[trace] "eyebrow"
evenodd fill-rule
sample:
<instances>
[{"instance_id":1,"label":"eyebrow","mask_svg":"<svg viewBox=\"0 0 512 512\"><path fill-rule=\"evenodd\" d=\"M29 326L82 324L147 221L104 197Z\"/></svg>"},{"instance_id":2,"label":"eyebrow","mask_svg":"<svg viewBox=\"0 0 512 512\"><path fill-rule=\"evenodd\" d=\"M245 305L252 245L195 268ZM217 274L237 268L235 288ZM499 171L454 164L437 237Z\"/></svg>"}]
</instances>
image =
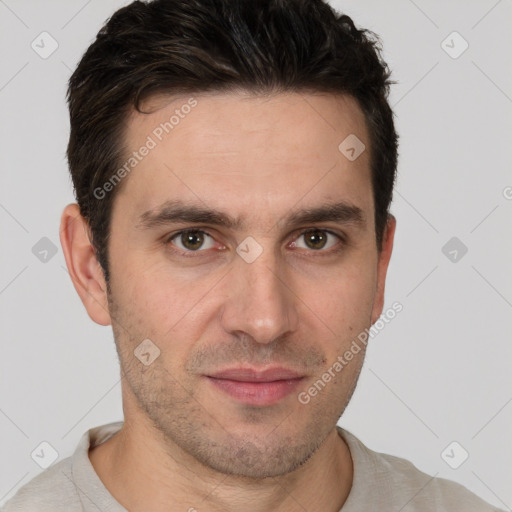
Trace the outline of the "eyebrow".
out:
<instances>
[{"instance_id":1,"label":"eyebrow","mask_svg":"<svg viewBox=\"0 0 512 512\"><path fill-rule=\"evenodd\" d=\"M140 215L135 228L144 231L153 229L160 226L181 222L186 223L207 224L222 227L233 230L241 230L244 225L243 219L239 217L235 218L228 214L218 210L206 208L195 204L189 204L179 200L168 200L158 207L147 211ZM363 210L355 205L344 202L337 202L298 210L291 213L283 219L278 220L277 224L291 227L303 224L311 224L330 221L342 224L346 224L363 229L366 225L366 219Z\"/></svg>"}]
</instances>

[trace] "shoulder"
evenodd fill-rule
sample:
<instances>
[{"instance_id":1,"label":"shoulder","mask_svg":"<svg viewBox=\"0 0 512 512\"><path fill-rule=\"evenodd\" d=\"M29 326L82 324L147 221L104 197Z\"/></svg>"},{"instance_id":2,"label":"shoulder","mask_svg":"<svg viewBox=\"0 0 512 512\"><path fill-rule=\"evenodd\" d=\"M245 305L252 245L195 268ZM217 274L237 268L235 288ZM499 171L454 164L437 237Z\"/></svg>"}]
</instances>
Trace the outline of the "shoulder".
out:
<instances>
[{"instance_id":1,"label":"shoulder","mask_svg":"<svg viewBox=\"0 0 512 512\"><path fill-rule=\"evenodd\" d=\"M112 497L105 488L92 466L88 457L89 448L103 442L120 430L123 422L115 422L90 429L83 434L72 456L66 458L51 466L24 485L0 510L0 512L81 512L89 506L94 506L95 510L101 508L97 505L102 505L101 510L124 510Z\"/></svg>"},{"instance_id":2,"label":"shoulder","mask_svg":"<svg viewBox=\"0 0 512 512\"><path fill-rule=\"evenodd\" d=\"M467 512L495 512L499 510L483 500L459 483L447 479L429 475L421 471L410 462L404 459L386 454L378 454L382 467L388 470L392 487L397 490L398 496L402 490L410 496L409 508L405 510L421 510L452 511L463 510Z\"/></svg>"},{"instance_id":3,"label":"shoulder","mask_svg":"<svg viewBox=\"0 0 512 512\"><path fill-rule=\"evenodd\" d=\"M72 480L72 458L68 457L47 469L35 477L25 485L1 508L1 512L56 512L60 511L73 512L82 511L81 501L74 484Z\"/></svg>"},{"instance_id":4,"label":"shoulder","mask_svg":"<svg viewBox=\"0 0 512 512\"><path fill-rule=\"evenodd\" d=\"M464 510L464 512L499 512L499 509L494 507L480 498L460 484L447 479L429 475L421 471L408 460L388 454L376 452L368 448L352 434L343 429L339 429L342 436L348 444L354 463L354 490L356 494L367 493L370 487L375 500L380 500L405 512L423 512L427 511L446 512Z\"/></svg>"}]
</instances>

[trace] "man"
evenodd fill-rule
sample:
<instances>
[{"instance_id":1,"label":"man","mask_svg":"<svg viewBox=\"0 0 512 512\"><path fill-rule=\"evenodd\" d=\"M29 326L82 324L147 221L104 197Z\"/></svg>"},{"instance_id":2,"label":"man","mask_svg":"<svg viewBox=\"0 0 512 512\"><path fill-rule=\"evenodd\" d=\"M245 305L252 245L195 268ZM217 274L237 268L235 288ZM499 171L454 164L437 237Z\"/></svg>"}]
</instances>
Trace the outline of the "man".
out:
<instances>
[{"instance_id":1,"label":"man","mask_svg":"<svg viewBox=\"0 0 512 512\"><path fill-rule=\"evenodd\" d=\"M56 464L27 484L5 507L4 511L250 511L496 511L458 484L426 475L406 461L369 450L352 434L336 426L354 391L367 347L361 337L383 314L386 274L392 251L396 221L389 211L397 161L397 139L388 102L389 72L370 33L356 29L350 17L338 15L322 1L161 0L147 3L135 2L117 11L85 54L70 81L68 95L71 123L68 159L78 204L67 205L61 217L61 242L72 281L93 322L112 326L121 366L124 421L86 431L73 456Z\"/></svg>"}]
</instances>

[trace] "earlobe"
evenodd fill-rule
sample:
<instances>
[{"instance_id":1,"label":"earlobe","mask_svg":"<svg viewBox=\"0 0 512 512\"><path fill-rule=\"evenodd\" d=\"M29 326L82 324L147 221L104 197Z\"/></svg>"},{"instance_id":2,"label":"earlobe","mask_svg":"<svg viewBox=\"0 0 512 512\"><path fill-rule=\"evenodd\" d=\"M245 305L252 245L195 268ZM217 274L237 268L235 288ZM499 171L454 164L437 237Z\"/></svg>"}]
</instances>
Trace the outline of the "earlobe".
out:
<instances>
[{"instance_id":1,"label":"earlobe","mask_svg":"<svg viewBox=\"0 0 512 512\"><path fill-rule=\"evenodd\" d=\"M372 325L376 322L382 313L384 305L384 297L386 276L392 252L395 232L396 228L396 218L390 214L387 221L382 244L382 250L379 255L377 274L377 283L375 299L372 314L371 321Z\"/></svg>"},{"instance_id":2,"label":"earlobe","mask_svg":"<svg viewBox=\"0 0 512 512\"><path fill-rule=\"evenodd\" d=\"M110 325L111 321L108 306L106 287L103 271L97 259L89 237L89 227L85 219L81 216L78 204L73 203L66 206L61 216L60 233L60 239L67 266L72 282L84 305L91 319L101 325Z\"/></svg>"}]
</instances>

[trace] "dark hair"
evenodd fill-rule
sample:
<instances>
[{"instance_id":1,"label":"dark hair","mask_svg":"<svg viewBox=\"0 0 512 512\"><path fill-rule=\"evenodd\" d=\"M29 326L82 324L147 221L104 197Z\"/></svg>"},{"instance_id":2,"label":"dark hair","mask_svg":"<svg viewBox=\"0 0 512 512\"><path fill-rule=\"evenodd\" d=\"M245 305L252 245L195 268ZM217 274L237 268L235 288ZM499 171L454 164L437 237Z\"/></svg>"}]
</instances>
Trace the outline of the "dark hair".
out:
<instances>
[{"instance_id":1,"label":"dark hair","mask_svg":"<svg viewBox=\"0 0 512 512\"><path fill-rule=\"evenodd\" d=\"M356 99L364 114L370 138L370 152L377 246L380 252L396 174L398 138L394 128L393 115L388 102L390 70L381 57L380 40L372 31L356 28L350 16L338 14L323 0L155 0L147 3L136 1L120 9L108 20L84 55L70 79L67 95L71 129L67 155L76 197L81 214L88 223L93 246L108 283L109 274L107 250L113 201L120 186L99 199L94 192L111 178L123 162L125 124L129 112L134 108L140 112L140 103L156 93L177 94L200 92L245 90L256 93L309 92L348 94Z\"/></svg>"}]
</instances>

